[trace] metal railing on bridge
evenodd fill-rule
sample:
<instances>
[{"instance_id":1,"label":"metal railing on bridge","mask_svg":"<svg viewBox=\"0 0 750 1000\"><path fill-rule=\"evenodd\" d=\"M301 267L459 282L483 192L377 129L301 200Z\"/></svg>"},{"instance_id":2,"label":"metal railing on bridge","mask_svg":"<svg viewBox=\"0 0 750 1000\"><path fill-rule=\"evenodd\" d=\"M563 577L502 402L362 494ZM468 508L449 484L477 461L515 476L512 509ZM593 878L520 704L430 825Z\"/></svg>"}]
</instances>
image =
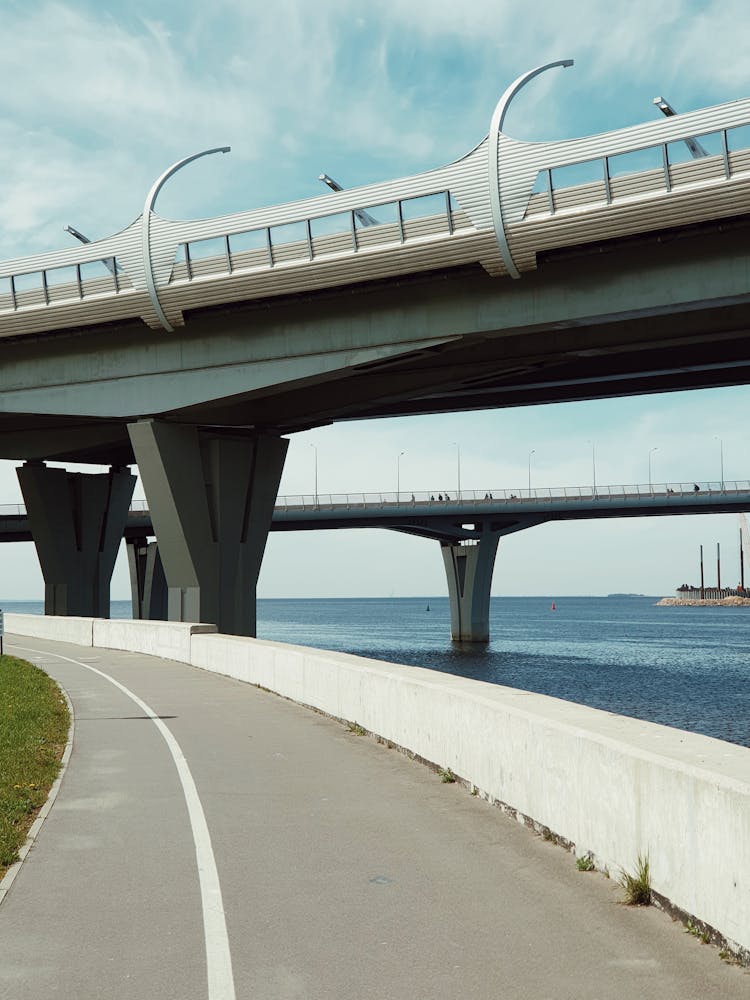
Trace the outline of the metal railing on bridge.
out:
<instances>
[{"instance_id":1,"label":"metal railing on bridge","mask_svg":"<svg viewBox=\"0 0 750 1000\"><path fill-rule=\"evenodd\" d=\"M701 481L683 483L577 486L524 489L510 489L443 491L366 492L339 494L291 494L278 497L275 507L276 512L330 510L418 509L427 512L443 507L483 510L490 506L504 505L514 508L525 505L532 507L553 502L631 501L666 500L673 498L735 496L750 494L750 481ZM0 517L17 517L26 515L25 504L5 504L0 506ZM147 500L134 500L129 508L132 514L148 514Z\"/></svg>"},{"instance_id":2,"label":"metal railing on bridge","mask_svg":"<svg viewBox=\"0 0 750 1000\"><path fill-rule=\"evenodd\" d=\"M664 193L705 182L727 180L750 169L750 125L740 125L681 139L632 148L626 152L573 161L562 166L551 166L540 170L526 212L526 218L545 213L553 215L565 210L578 210L603 202L611 204L625 198ZM707 148L706 155L697 161L690 156L685 143L696 140Z\"/></svg>"},{"instance_id":3,"label":"metal railing on bridge","mask_svg":"<svg viewBox=\"0 0 750 1000\"><path fill-rule=\"evenodd\" d=\"M510 506L545 503L552 501L632 500L694 496L699 495L743 494L750 492L750 481L734 481L716 482L703 481L686 483L579 486L521 489L422 491L334 494L303 494L278 496L275 510L322 509L341 509L407 507L432 508L436 505L475 507L480 510L488 505L506 504Z\"/></svg>"}]
</instances>

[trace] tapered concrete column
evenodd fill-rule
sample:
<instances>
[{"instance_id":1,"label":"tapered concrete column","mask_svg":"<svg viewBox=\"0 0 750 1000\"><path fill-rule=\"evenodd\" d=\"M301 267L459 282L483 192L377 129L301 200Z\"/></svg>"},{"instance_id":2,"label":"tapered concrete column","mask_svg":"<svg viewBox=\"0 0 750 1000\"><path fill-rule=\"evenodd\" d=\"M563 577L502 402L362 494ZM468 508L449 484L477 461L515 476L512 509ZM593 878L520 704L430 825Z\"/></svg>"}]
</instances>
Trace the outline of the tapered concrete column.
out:
<instances>
[{"instance_id":1,"label":"tapered concrete column","mask_svg":"<svg viewBox=\"0 0 750 1000\"><path fill-rule=\"evenodd\" d=\"M285 439L264 435L246 436L200 432L193 426L146 420L129 425L130 436L151 514L167 583L169 620L215 623L224 634L254 635L256 630L255 591L288 443Z\"/></svg>"},{"instance_id":2,"label":"tapered concrete column","mask_svg":"<svg viewBox=\"0 0 750 1000\"><path fill-rule=\"evenodd\" d=\"M495 558L499 540L499 533L487 531L478 542L462 543L440 543L448 582L451 616L451 638L456 641L485 642L489 641L489 615L490 591Z\"/></svg>"},{"instance_id":3,"label":"tapered concrete column","mask_svg":"<svg viewBox=\"0 0 750 1000\"><path fill-rule=\"evenodd\" d=\"M145 538L136 538L127 540L127 549L131 588L132 615L133 619L156 620L166 620L168 611L167 589L165 577L157 542L150 542Z\"/></svg>"},{"instance_id":4,"label":"tapered concrete column","mask_svg":"<svg viewBox=\"0 0 750 1000\"><path fill-rule=\"evenodd\" d=\"M64 469L47 467L41 462L26 462L17 472L45 584L45 615L76 615L107 618L110 612L110 582L136 479L128 470L113 470L107 474L86 474L69 472Z\"/></svg>"}]
</instances>

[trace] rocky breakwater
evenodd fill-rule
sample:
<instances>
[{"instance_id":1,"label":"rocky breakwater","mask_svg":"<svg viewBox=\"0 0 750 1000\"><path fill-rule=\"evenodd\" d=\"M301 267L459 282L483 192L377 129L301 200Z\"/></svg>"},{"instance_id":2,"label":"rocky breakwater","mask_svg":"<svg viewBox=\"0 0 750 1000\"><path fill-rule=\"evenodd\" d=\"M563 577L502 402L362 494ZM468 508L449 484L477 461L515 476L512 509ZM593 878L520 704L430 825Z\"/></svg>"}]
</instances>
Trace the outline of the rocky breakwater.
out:
<instances>
[{"instance_id":1,"label":"rocky breakwater","mask_svg":"<svg viewBox=\"0 0 750 1000\"><path fill-rule=\"evenodd\" d=\"M655 606L746 606L750 607L750 597L729 596L721 599L713 599L673 598L665 597L658 601Z\"/></svg>"}]
</instances>

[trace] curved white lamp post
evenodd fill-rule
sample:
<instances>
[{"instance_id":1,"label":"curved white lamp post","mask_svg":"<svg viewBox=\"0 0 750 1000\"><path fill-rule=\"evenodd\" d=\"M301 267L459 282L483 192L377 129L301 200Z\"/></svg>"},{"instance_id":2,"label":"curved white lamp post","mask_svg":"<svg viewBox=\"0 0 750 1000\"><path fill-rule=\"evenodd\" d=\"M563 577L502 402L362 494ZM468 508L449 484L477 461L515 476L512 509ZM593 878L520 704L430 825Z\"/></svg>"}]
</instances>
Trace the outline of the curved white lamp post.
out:
<instances>
[{"instance_id":1,"label":"curved white lamp post","mask_svg":"<svg viewBox=\"0 0 750 1000\"><path fill-rule=\"evenodd\" d=\"M499 151L500 139L506 114L514 97L533 78L549 69L557 67L569 67L575 64L573 59L565 59L548 63L531 70L519 77L508 87L499 100L492 117L488 137L488 162L489 194L494 228L502 259L508 273L512 278L519 279L520 275L512 256L506 235L503 214L499 172Z\"/></svg>"},{"instance_id":2,"label":"curved white lamp post","mask_svg":"<svg viewBox=\"0 0 750 1000\"><path fill-rule=\"evenodd\" d=\"M142 218L142 250L146 282L150 299L159 320L166 331L173 332L174 328L168 320L162 308L159 300L154 277L151 253L151 219L156 198L167 180L183 167L201 157L218 153L229 153L232 147L226 146L213 148L193 154L178 161L163 172L153 185L148 194L144 206Z\"/></svg>"}]
</instances>

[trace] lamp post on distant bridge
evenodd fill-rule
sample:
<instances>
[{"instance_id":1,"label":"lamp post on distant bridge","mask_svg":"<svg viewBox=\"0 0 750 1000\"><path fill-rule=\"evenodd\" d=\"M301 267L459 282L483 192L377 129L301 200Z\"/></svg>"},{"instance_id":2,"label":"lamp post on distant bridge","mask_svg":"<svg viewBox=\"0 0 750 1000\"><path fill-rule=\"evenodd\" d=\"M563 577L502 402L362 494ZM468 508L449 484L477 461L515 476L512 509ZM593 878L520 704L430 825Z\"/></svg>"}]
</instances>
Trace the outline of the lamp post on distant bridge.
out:
<instances>
[{"instance_id":1,"label":"lamp post on distant bridge","mask_svg":"<svg viewBox=\"0 0 750 1000\"><path fill-rule=\"evenodd\" d=\"M721 489L724 490L724 472L723 449L723 439L715 435L714 438L715 440L719 441L720 447L720 475Z\"/></svg>"},{"instance_id":2,"label":"lamp post on distant bridge","mask_svg":"<svg viewBox=\"0 0 750 1000\"><path fill-rule=\"evenodd\" d=\"M315 506L318 507L318 452L317 447L314 443L309 443L311 448L314 450L314 498Z\"/></svg>"},{"instance_id":3,"label":"lamp post on distant bridge","mask_svg":"<svg viewBox=\"0 0 750 1000\"><path fill-rule=\"evenodd\" d=\"M648 454L648 477L649 489L653 494L652 475L652 464L651 457L654 451L658 450L658 446L654 446L656 447L651 448Z\"/></svg>"},{"instance_id":4,"label":"lamp post on distant bridge","mask_svg":"<svg viewBox=\"0 0 750 1000\"><path fill-rule=\"evenodd\" d=\"M456 442L451 442L457 449L457 493L459 502L461 498L461 455L460 444Z\"/></svg>"},{"instance_id":5,"label":"lamp post on distant bridge","mask_svg":"<svg viewBox=\"0 0 750 1000\"><path fill-rule=\"evenodd\" d=\"M396 497L397 503L400 502L400 458L406 453L403 451L397 454L397 486Z\"/></svg>"},{"instance_id":6,"label":"lamp post on distant bridge","mask_svg":"<svg viewBox=\"0 0 750 1000\"><path fill-rule=\"evenodd\" d=\"M536 453L533 448L528 454L528 490L529 498L531 498L531 456Z\"/></svg>"},{"instance_id":7,"label":"lamp post on distant bridge","mask_svg":"<svg viewBox=\"0 0 750 1000\"><path fill-rule=\"evenodd\" d=\"M586 443L591 444L592 454L592 496L596 498L596 466L595 445L594 441L591 440Z\"/></svg>"}]
</instances>

